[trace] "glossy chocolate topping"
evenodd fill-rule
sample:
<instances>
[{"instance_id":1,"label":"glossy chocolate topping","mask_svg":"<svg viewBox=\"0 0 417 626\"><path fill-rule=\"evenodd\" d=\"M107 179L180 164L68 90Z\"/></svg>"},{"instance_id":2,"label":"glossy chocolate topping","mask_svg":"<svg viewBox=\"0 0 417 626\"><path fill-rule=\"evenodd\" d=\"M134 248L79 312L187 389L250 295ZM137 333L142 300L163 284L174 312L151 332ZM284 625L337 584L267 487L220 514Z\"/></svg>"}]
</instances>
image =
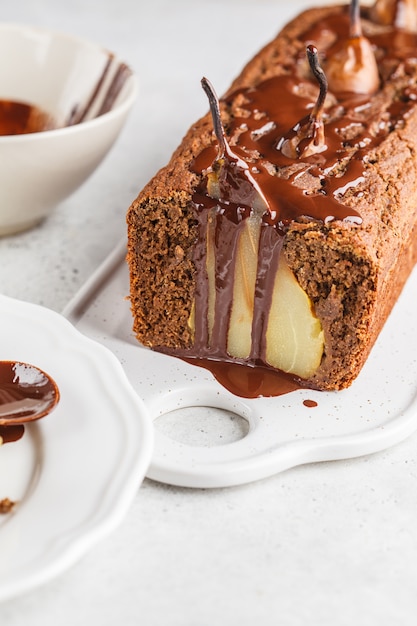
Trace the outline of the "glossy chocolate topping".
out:
<instances>
[{"instance_id":1,"label":"glossy chocolate topping","mask_svg":"<svg viewBox=\"0 0 417 626\"><path fill-rule=\"evenodd\" d=\"M327 225L339 221L347 222L351 228L361 227L362 217L343 198L361 193L361 184L365 181L367 165L375 148L395 129L399 128L415 105L417 90L412 80L389 98L389 105L381 104L359 84L357 89L329 93L319 115L324 127L324 148L309 154L302 142L311 141L311 134L305 137L300 133L315 121L312 117L317 111L319 85L308 67L303 53L297 59L289 59L287 73L273 77L253 87L244 88L227 95L221 100L226 122L226 146L221 153L223 167L219 166L219 142L215 141L195 159L193 169L202 176L200 185L192 199L200 228L194 258L197 271L195 301L195 344L189 351L168 351L208 368L221 383L233 392L243 396L279 395L297 387L310 385L294 376L270 368L265 361L265 335L274 278L285 234L293 221L312 221ZM233 295L235 254L242 222L253 213L253 199L258 189L265 203L260 234L252 335L252 350L248 359L231 358L227 352L227 335ZM393 25L381 27L364 20L364 33L381 69L379 91L384 90L389 79L398 73L407 72L407 62L415 63L417 56L417 36ZM320 20L300 37L305 49L317 45L325 73L342 40L353 39L348 7L345 12ZM210 334L208 324L208 284L206 258L208 237L214 242L216 258L216 294L214 326ZM206 180L216 168L221 198L210 197ZM297 148L292 156L285 147L290 143ZM368 18L370 13L364 9L363 16ZM365 72L361 81L368 80Z\"/></svg>"}]
</instances>

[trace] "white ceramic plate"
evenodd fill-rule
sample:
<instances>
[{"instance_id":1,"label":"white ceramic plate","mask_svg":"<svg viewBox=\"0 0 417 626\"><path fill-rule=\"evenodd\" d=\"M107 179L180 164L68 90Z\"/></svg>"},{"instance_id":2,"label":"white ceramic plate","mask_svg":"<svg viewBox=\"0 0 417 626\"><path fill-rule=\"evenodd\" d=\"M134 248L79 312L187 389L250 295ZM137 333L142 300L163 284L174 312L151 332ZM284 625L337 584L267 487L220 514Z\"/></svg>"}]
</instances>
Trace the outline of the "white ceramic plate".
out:
<instances>
[{"instance_id":1,"label":"white ceramic plate","mask_svg":"<svg viewBox=\"0 0 417 626\"><path fill-rule=\"evenodd\" d=\"M61 396L60 403L50 415L26 427L26 433L20 441L0 446L0 499L7 497L19 503L11 514L0 515L0 601L9 598L45 582L68 567L92 545L116 527L129 507L145 474L150 460L153 442L153 428L146 409L131 387L118 361L109 350L81 334L63 317L45 308L0 296L0 335L1 359L20 360L35 364L52 376L58 385Z\"/></svg>"},{"instance_id":2,"label":"white ceramic plate","mask_svg":"<svg viewBox=\"0 0 417 626\"><path fill-rule=\"evenodd\" d=\"M125 251L123 243L108 259L64 312L82 332L107 345L119 358L131 382L148 407L153 418L164 426L155 429L155 446L148 476L159 481L190 487L222 487L256 480L303 463L347 458L377 452L400 441L417 429L417 318L415 314L415 302L417 290L417 271L412 275L359 377L349 389L339 393L330 393L302 390L276 398L248 400L236 397L221 387L206 370L183 362L178 359L155 353L140 346L131 335L132 322L128 302L128 274L124 259ZM247 435L240 438L225 436L222 427L233 419L235 425L242 418L249 424ZM304 405L305 400L317 401L317 407L310 408Z\"/></svg>"}]
</instances>

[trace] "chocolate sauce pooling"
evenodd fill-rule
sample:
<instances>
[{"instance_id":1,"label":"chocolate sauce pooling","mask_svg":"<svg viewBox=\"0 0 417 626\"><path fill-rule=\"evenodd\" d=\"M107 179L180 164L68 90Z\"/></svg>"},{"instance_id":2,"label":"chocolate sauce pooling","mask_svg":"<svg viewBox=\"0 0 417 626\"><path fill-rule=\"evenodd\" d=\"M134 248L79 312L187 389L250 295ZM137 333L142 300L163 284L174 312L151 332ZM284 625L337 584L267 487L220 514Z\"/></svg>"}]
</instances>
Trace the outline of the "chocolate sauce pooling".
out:
<instances>
[{"instance_id":1,"label":"chocolate sauce pooling","mask_svg":"<svg viewBox=\"0 0 417 626\"><path fill-rule=\"evenodd\" d=\"M301 53L299 58L288 61L292 68L288 74L273 77L253 87L240 89L226 96L222 101L226 111L233 111L233 115L227 122L227 138L232 152L228 154L227 173L221 173L221 200L215 199L208 195L206 174L211 171L218 155L218 146L215 141L198 155L192 169L202 176L202 181L192 199L198 220L199 232L194 255L196 268L195 319L194 346L188 350L163 350L210 370L223 385L237 395L249 397L279 395L300 387L311 387L306 381L272 368L265 361L265 342L266 320L271 302L272 286L286 230L293 221L315 221L325 225L335 221L349 222L353 229L361 224L362 217L344 202L344 194L360 193L360 185L365 179L366 163L371 153L391 131L402 125L417 99L417 90L413 83L396 96L384 113L373 108L375 95L348 93L330 94L322 115L326 147L325 151L298 159L286 157L281 148L308 119L317 97L318 86L306 70L305 58ZM252 333L252 352L248 359L231 358L227 353L226 342L233 295L234 254L242 222L252 214L251 195L247 188L249 177L261 191L267 206L262 216ZM367 29L365 22L364 33L372 43L379 66L383 61L386 76L382 76L380 90L384 89L384 80L394 75L400 65L406 65L408 57L417 58L417 36L393 26ZM331 62L332 48L350 33L349 13L347 7L345 13L331 15L315 24L299 38L305 47L314 42L323 58L323 70ZM216 287L215 322L209 341L208 316L208 281L206 265L207 236L215 242L216 260ZM250 176L233 176L233 169L239 161L246 163Z\"/></svg>"}]
</instances>

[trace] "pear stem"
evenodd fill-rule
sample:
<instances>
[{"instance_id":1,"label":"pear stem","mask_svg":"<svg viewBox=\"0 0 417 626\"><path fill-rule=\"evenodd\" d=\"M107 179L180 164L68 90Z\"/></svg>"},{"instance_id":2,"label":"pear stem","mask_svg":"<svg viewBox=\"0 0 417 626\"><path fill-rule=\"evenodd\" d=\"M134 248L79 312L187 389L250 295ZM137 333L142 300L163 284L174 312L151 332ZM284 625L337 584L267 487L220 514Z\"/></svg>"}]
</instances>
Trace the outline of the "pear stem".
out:
<instances>
[{"instance_id":1,"label":"pear stem","mask_svg":"<svg viewBox=\"0 0 417 626\"><path fill-rule=\"evenodd\" d=\"M362 30L360 18L360 9L359 0L351 0L350 7L350 38L360 38L362 35Z\"/></svg>"},{"instance_id":2,"label":"pear stem","mask_svg":"<svg viewBox=\"0 0 417 626\"><path fill-rule=\"evenodd\" d=\"M309 119L315 118L319 122L321 119L323 109L328 90L328 82L326 76L319 63L318 54L318 49L313 45L311 44L307 46L306 51L311 70L319 85L320 89L318 97Z\"/></svg>"},{"instance_id":3,"label":"pear stem","mask_svg":"<svg viewBox=\"0 0 417 626\"><path fill-rule=\"evenodd\" d=\"M201 80L201 84L208 98L212 117L214 130L219 146L219 156L224 155L227 151L227 144L223 125L221 119L219 100L213 86L207 78L203 77Z\"/></svg>"}]
</instances>

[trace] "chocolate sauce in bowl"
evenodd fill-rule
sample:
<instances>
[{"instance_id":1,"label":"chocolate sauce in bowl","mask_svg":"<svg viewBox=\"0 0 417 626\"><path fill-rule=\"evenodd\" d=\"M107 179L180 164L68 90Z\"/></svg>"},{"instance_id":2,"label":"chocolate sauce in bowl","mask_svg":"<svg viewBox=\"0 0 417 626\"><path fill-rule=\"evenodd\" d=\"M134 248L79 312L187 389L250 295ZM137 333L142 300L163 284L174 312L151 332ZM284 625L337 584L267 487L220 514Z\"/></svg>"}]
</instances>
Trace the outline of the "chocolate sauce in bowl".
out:
<instances>
[{"instance_id":1,"label":"chocolate sauce in bowl","mask_svg":"<svg viewBox=\"0 0 417 626\"><path fill-rule=\"evenodd\" d=\"M28 134L52 129L56 127L53 118L47 113L36 106L23 102L0 99L0 135L11 135Z\"/></svg>"},{"instance_id":2,"label":"chocolate sauce in bowl","mask_svg":"<svg viewBox=\"0 0 417 626\"><path fill-rule=\"evenodd\" d=\"M239 89L223 97L223 107L232 114L227 121L227 138L235 159L246 163L256 187L260 189L267 205L261 219L252 331L252 349L248 360L232 358L227 351L227 336L233 296L235 253L243 222L254 212L246 190L236 178L223 176L221 200L209 196L206 176L218 156L218 146L215 141L198 155L192 169L201 176L201 183L193 197L193 204L198 223L198 237L194 253L196 275L194 344L190 350L163 350L209 370L223 385L238 395L249 397L278 395L300 387L312 387L305 380L270 368L265 360L265 335L273 282L286 232L293 222L314 222L326 227L337 221L348 223L351 228L360 227L363 217L343 198L361 193L361 185L366 179L367 164L374 150L393 130L400 128L416 105L417 91L412 72L407 84L407 63L417 63L417 35L392 26L382 27L364 22L364 33L372 45L381 73L380 96L388 89L386 99L373 94L346 92L330 94L323 113L325 150L302 158L290 158L282 148L286 142L295 137L313 109L319 87L303 68L304 58L288 59L288 73L270 78L253 87ZM347 11L328 16L310 27L300 38L304 48L314 42L323 58L323 69L331 62L333 50L349 35L349 16ZM214 326L210 335L207 321L209 288L205 257L209 227L214 230L210 236L215 243L216 265L216 290ZM397 77L403 77L391 88Z\"/></svg>"},{"instance_id":3,"label":"chocolate sauce in bowl","mask_svg":"<svg viewBox=\"0 0 417 626\"><path fill-rule=\"evenodd\" d=\"M126 82L132 74L132 70L124 63L119 63L112 53L108 53L107 60L87 102L82 107L80 103L74 106L64 125L69 127L83 122L90 117L98 117L110 111L115 103ZM27 102L4 99L0 99L0 136L27 134L56 129L58 125L52 115L35 105ZM111 75L109 80L109 72Z\"/></svg>"}]
</instances>

